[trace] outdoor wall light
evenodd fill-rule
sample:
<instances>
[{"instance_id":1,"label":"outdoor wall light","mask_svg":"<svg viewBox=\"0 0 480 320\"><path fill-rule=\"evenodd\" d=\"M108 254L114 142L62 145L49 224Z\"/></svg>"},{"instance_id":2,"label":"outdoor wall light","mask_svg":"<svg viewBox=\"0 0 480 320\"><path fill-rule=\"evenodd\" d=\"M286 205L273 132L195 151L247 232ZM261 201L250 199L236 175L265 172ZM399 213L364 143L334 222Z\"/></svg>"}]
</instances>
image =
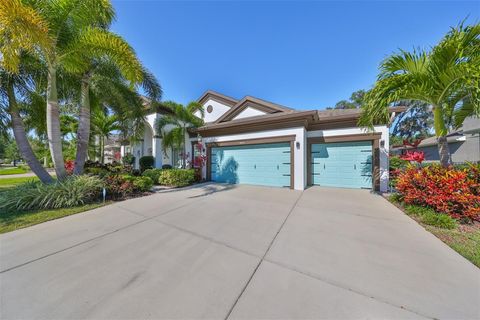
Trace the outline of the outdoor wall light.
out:
<instances>
[{"instance_id":1,"label":"outdoor wall light","mask_svg":"<svg viewBox=\"0 0 480 320\"><path fill-rule=\"evenodd\" d=\"M299 149L300 149L300 143L298 140L296 143L296 148Z\"/></svg>"},{"instance_id":2,"label":"outdoor wall light","mask_svg":"<svg viewBox=\"0 0 480 320\"><path fill-rule=\"evenodd\" d=\"M381 140L380 143L380 145L383 149L385 146L385 140Z\"/></svg>"}]
</instances>

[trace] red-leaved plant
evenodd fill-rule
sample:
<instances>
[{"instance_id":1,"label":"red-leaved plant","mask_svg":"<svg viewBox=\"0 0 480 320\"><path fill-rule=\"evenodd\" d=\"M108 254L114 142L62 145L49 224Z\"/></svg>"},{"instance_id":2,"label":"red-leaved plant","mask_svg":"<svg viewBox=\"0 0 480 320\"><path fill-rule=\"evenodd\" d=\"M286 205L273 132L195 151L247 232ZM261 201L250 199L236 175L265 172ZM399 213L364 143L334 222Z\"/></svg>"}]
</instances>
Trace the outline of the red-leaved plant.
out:
<instances>
[{"instance_id":1,"label":"red-leaved plant","mask_svg":"<svg viewBox=\"0 0 480 320\"><path fill-rule=\"evenodd\" d=\"M472 165L466 168L458 169L452 167L446 168L438 165L426 166L428 167L419 168L411 166L398 175L396 188L402 196L405 203L431 207L438 212L447 214L454 218L468 221L475 220L480 221L480 168Z\"/></svg>"},{"instance_id":2,"label":"red-leaved plant","mask_svg":"<svg viewBox=\"0 0 480 320\"><path fill-rule=\"evenodd\" d=\"M425 155L423 151L416 151L410 152L412 151L407 151L405 154L400 156L400 158L407 161L416 162L420 164L425 160Z\"/></svg>"},{"instance_id":3,"label":"red-leaved plant","mask_svg":"<svg viewBox=\"0 0 480 320\"><path fill-rule=\"evenodd\" d=\"M66 170L69 175L73 174L74 169L75 165L73 160L67 160L64 164Z\"/></svg>"}]
</instances>

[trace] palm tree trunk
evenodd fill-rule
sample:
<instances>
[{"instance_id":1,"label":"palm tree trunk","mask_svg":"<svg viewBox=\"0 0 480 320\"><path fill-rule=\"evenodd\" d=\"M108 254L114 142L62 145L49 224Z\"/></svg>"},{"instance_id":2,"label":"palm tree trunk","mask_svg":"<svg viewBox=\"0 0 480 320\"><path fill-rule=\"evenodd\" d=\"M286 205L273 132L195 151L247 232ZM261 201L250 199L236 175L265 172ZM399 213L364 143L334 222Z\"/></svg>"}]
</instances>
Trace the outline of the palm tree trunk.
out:
<instances>
[{"instance_id":1,"label":"palm tree trunk","mask_svg":"<svg viewBox=\"0 0 480 320\"><path fill-rule=\"evenodd\" d=\"M104 148L105 140L104 136L101 136L100 139L101 160L101 164L104 164Z\"/></svg>"},{"instance_id":2,"label":"palm tree trunk","mask_svg":"<svg viewBox=\"0 0 480 320\"><path fill-rule=\"evenodd\" d=\"M83 173L85 162L87 155L89 139L90 131L90 111L89 88L89 75L83 76L81 87L81 102L79 118L79 122L77 132L77 143L76 158L75 163L74 174L79 175Z\"/></svg>"},{"instance_id":3,"label":"palm tree trunk","mask_svg":"<svg viewBox=\"0 0 480 320\"><path fill-rule=\"evenodd\" d=\"M58 104L58 100L56 82L56 69L50 66L48 69L47 86L47 132L50 151L58 180L63 180L67 175L64 165L64 162L62 150L62 143L60 127L60 114Z\"/></svg>"},{"instance_id":4,"label":"palm tree trunk","mask_svg":"<svg viewBox=\"0 0 480 320\"><path fill-rule=\"evenodd\" d=\"M438 149L440 162L443 167L447 167L452 164L451 157L447 140L446 136L448 132L444 119L443 110L438 106L434 106L434 123L435 131L437 138Z\"/></svg>"},{"instance_id":5,"label":"palm tree trunk","mask_svg":"<svg viewBox=\"0 0 480 320\"><path fill-rule=\"evenodd\" d=\"M34 172L43 183L49 183L54 182L52 178L38 160L35 155L27 138L26 132L24 127L23 122L19 114L18 109L17 103L14 92L13 83L10 81L8 81L7 86L7 91L9 102L9 111L12 121L12 126L15 139L20 153L27 163L32 171Z\"/></svg>"}]
</instances>

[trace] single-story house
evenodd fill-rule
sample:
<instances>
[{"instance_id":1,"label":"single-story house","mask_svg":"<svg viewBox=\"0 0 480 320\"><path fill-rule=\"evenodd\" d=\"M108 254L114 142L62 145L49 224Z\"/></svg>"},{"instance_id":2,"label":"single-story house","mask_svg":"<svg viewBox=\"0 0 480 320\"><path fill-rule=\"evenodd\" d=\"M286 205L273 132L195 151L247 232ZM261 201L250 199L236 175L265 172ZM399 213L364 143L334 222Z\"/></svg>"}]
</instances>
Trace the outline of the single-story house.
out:
<instances>
[{"instance_id":1,"label":"single-story house","mask_svg":"<svg viewBox=\"0 0 480 320\"><path fill-rule=\"evenodd\" d=\"M188 156L190 160L196 151L195 144L200 142L204 146L207 160L202 173L204 178L211 181L283 187L301 190L310 185L317 185L335 187L372 189L378 191L387 191L389 175L388 167L389 134L388 125L375 125L372 132L356 126L361 111L357 109L337 110L296 110L250 96L238 100L213 91L207 91L198 100L204 107L204 125L185 138L190 151ZM155 121L164 115L165 110L159 110L147 116L147 123L143 141L134 145L122 146L122 154L131 153L136 157L136 166L139 158L144 155L155 155L155 167L161 167L165 164L176 165L179 159L179 150L167 150L163 153L161 134L155 129ZM405 111L401 107L389 109L393 117L395 113Z\"/></svg>"},{"instance_id":2,"label":"single-story house","mask_svg":"<svg viewBox=\"0 0 480 320\"><path fill-rule=\"evenodd\" d=\"M460 129L450 132L447 136L447 140L452 162L459 163L471 162L473 163L480 162L480 118L472 117L467 117ZM392 153L397 154L402 154L409 150L424 151L426 161L433 162L439 162L439 156L437 138L434 136L425 139L420 142L416 148L413 148L409 146L396 146L392 147Z\"/></svg>"}]
</instances>

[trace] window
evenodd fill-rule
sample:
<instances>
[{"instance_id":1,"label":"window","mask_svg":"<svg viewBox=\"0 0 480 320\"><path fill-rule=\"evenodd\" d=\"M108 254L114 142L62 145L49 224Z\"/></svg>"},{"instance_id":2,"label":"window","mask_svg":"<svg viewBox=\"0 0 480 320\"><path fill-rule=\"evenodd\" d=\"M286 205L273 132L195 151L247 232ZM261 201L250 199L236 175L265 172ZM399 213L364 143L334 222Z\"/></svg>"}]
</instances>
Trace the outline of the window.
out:
<instances>
[{"instance_id":1,"label":"window","mask_svg":"<svg viewBox=\"0 0 480 320\"><path fill-rule=\"evenodd\" d=\"M214 110L213 109L212 105L208 105L206 110L207 110L208 113L210 113Z\"/></svg>"},{"instance_id":2,"label":"window","mask_svg":"<svg viewBox=\"0 0 480 320\"><path fill-rule=\"evenodd\" d=\"M172 167L177 168L181 168L182 166L182 158L181 160L182 149L180 148L172 148Z\"/></svg>"}]
</instances>

